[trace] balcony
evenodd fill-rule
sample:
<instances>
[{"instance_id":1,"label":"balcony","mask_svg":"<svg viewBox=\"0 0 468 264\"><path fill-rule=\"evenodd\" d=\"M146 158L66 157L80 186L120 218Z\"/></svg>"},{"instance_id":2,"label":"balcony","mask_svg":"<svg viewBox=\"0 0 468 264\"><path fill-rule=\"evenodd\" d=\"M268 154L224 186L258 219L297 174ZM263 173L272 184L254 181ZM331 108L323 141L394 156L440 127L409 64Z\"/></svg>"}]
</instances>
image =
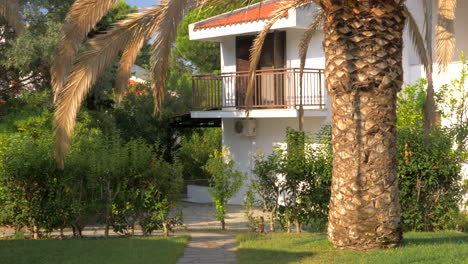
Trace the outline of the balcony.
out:
<instances>
[{"instance_id":1,"label":"balcony","mask_svg":"<svg viewBox=\"0 0 468 264\"><path fill-rule=\"evenodd\" d=\"M252 109L298 109L302 105L304 109L316 109L320 110L325 108L325 98L326 94L324 82L323 69L305 69L302 79L303 81L302 90L300 87L300 72L299 68L291 68L287 69L282 69L260 70L256 72L253 93L253 98ZM197 75L192 77L193 95L193 111L233 111L245 109L246 92L249 79L248 72L234 72L228 73Z\"/></svg>"}]
</instances>

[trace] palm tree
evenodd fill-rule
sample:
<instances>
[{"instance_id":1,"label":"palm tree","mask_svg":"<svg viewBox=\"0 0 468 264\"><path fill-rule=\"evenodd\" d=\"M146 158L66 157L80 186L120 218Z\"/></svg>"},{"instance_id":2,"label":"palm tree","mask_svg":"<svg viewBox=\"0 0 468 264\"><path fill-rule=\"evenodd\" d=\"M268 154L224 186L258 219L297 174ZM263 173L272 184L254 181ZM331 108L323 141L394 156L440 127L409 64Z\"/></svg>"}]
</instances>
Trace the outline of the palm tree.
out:
<instances>
[{"instance_id":1,"label":"palm tree","mask_svg":"<svg viewBox=\"0 0 468 264\"><path fill-rule=\"evenodd\" d=\"M405 20L410 30L412 39L418 48L421 59L427 70L429 63L423 39L414 20L404 4L405 0L312 0L321 8L304 35L300 48L301 62L304 67L308 43L323 20L324 37L323 44L326 56L325 74L328 91L332 98L332 125L334 156L332 190L330 205L328 237L335 247L360 250L396 246L401 240L401 218L396 170L396 94L400 90L403 79L402 55ZM77 0L71 8L64 25L61 41L51 69L56 100L55 127L56 155L58 166L62 168L74 129L76 115L85 96L100 74L121 54L117 86L122 91L130 74L130 68L143 44L153 36L153 64L155 111L159 111L164 94L164 87L168 58L178 25L186 13L194 8L207 3L226 2L218 0L161 0L159 5L136 14L119 23L107 33L87 41L82 52L77 53L81 43L92 28L118 0ZM443 45L453 46L453 11L456 5L456 0L440 0L440 17L437 36L438 63L446 65L453 49L442 49ZM256 39L251 56L251 73L255 69L267 31L287 10L311 0L283 0L283 4ZM9 18L8 5L15 1L0 0L0 14Z\"/></svg>"},{"instance_id":2,"label":"palm tree","mask_svg":"<svg viewBox=\"0 0 468 264\"><path fill-rule=\"evenodd\" d=\"M429 39L424 40L413 17L405 5L405 1L397 0L376 1L370 0L317 0L316 2L321 8L303 38L300 45L301 68L304 67L308 44L323 17L324 40L323 44L326 60L325 74L326 84L332 103L333 175L329 216L328 237L335 247L348 249L363 250L397 246L402 238L401 208L399 203L396 152L396 96L403 83L402 53L403 49L403 30L407 24L429 80L432 81L432 57L427 53L425 44ZM445 46L451 46L446 54L439 52L438 62L444 66L452 59L454 41L453 26L453 14L456 4L454 0L441 0L439 4L440 10L437 43L438 50ZM285 1L283 9L278 11L262 33L256 39L252 52L248 96L251 96L255 73L266 33L289 7L301 4L301 1ZM447 23L447 17L452 19Z\"/></svg>"}]
</instances>

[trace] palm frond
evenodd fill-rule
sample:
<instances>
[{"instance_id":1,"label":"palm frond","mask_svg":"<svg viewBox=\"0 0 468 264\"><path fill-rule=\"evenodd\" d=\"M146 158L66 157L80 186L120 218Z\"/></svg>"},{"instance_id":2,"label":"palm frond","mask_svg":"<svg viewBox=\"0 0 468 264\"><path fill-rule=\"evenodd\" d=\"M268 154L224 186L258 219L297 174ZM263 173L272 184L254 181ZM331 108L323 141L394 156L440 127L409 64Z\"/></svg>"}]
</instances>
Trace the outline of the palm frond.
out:
<instances>
[{"instance_id":1,"label":"palm frond","mask_svg":"<svg viewBox=\"0 0 468 264\"><path fill-rule=\"evenodd\" d=\"M325 19L325 12L323 9L319 9L317 14L313 19L309 27L304 34L299 44L300 69L299 76L299 89L300 93L299 96L300 100L299 116L298 114L299 120L299 130L301 131L303 130L304 120L303 97L303 79L304 71L309 44L312 38L317 31L319 27L321 22Z\"/></svg>"},{"instance_id":2,"label":"palm frond","mask_svg":"<svg viewBox=\"0 0 468 264\"><path fill-rule=\"evenodd\" d=\"M154 24L160 13L160 9L156 7L147 10L146 12L133 14L127 19L117 23L115 27L107 33L98 36L88 41L83 52L79 56L71 72L63 89L59 91L56 105L54 129L55 145L55 154L58 167L63 169L65 156L68 151L75 124L76 115L84 98L89 90L96 81L99 75L109 67L115 60L120 53L128 46L133 46L141 40L137 37L142 35L147 39L155 29Z\"/></svg>"},{"instance_id":3,"label":"palm frond","mask_svg":"<svg viewBox=\"0 0 468 264\"><path fill-rule=\"evenodd\" d=\"M288 0L284 0L278 3L280 7L272 13L272 17L262 30L258 35L254 41L250 53L249 79L246 94L245 104L247 113L251 107L252 103L252 95L253 89L255 82L255 78L256 72L259 62L261 55L262 49L266 38L272 26L280 19L281 19L288 10L300 4L304 0L293 0L295 1Z\"/></svg>"},{"instance_id":4,"label":"palm frond","mask_svg":"<svg viewBox=\"0 0 468 264\"><path fill-rule=\"evenodd\" d=\"M167 70L169 62L170 53L177 35L178 26L186 14L191 10L196 7L199 2L195 0L163 0L160 2L161 10L161 15L156 24L157 25L156 36L152 44L152 58L151 56L152 67L153 83L152 87L154 100L154 110L155 114L161 112L163 99L165 94L165 86L167 75Z\"/></svg>"},{"instance_id":5,"label":"palm frond","mask_svg":"<svg viewBox=\"0 0 468 264\"><path fill-rule=\"evenodd\" d=\"M319 28L321 22L324 20L325 16L325 11L322 9L320 9L314 18L312 22L307 30L303 35L301 40L299 44L300 69L300 86L302 91L302 79L306 61L307 54L308 52L309 44L312 38Z\"/></svg>"},{"instance_id":6,"label":"palm frond","mask_svg":"<svg viewBox=\"0 0 468 264\"><path fill-rule=\"evenodd\" d=\"M424 125L426 137L426 140L429 144L429 134L435 126L436 118L436 109L434 96L433 71L433 13L433 9L432 2L423 1L423 6L425 21L425 40L428 59L429 64L426 71L427 85L426 91L427 91L425 112Z\"/></svg>"},{"instance_id":7,"label":"palm frond","mask_svg":"<svg viewBox=\"0 0 468 264\"><path fill-rule=\"evenodd\" d=\"M20 7L17 1L15 0L0 0L0 16L4 17L7 24L13 28L15 32L15 33L19 34L23 32L25 29L25 25L24 20L20 12Z\"/></svg>"},{"instance_id":8,"label":"palm frond","mask_svg":"<svg viewBox=\"0 0 468 264\"><path fill-rule=\"evenodd\" d=\"M58 45L53 59L51 65L51 76L54 95L54 100L56 100L58 92L61 90L67 77L71 70L79 48L86 36L101 19L119 0L102 0L98 1L92 0L76 0L67 15L65 21L62 31L61 39Z\"/></svg>"},{"instance_id":9,"label":"palm frond","mask_svg":"<svg viewBox=\"0 0 468 264\"><path fill-rule=\"evenodd\" d=\"M144 35L140 35L135 38L132 42L125 50L122 55L119 65L116 81L116 85L115 86L117 94L117 106L120 107L123 99L123 95L124 91L128 88L128 81L131 76L131 71L140 51L148 40Z\"/></svg>"},{"instance_id":10,"label":"palm frond","mask_svg":"<svg viewBox=\"0 0 468 264\"><path fill-rule=\"evenodd\" d=\"M425 44L425 41L416 22L414 18L405 5L404 10L405 15L407 18L407 26L410 33L410 37L414 45L415 45L416 51L425 69L426 73L430 72L429 71L430 62Z\"/></svg>"},{"instance_id":11,"label":"palm frond","mask_svg":"<svg viewBox=\"0 0 468 264\"><path fill-rule=\"evenodd\" d=\"M440 70L445 70L447 66L452 60L455 50L455 30L454 26L455 20L455 12L457 4L457 0L439 0L438 13L438 20L436 30L436 58L437 62L440 66Z\"/></svg>"}]
</instances>

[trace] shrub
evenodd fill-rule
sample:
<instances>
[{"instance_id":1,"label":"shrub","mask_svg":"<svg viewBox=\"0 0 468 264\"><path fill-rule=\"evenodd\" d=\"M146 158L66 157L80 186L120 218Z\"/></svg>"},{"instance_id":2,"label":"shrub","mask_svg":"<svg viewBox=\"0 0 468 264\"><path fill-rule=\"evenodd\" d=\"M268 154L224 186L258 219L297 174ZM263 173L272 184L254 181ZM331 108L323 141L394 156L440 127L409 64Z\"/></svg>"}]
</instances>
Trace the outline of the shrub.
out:
<instances>
[{"instance_id":1,"label":"shrub","mask_svg":"<svg viewBox=\"0 0 468 264\"><path fill-rule=\"evenodd\" d=\"M252 187L260 199L264 210L270 214L270 231L275 231L275 222L279 221L282 227L290 232L291 224L295 222L297 232L301 231L303 225L318 225L317 229L321 229L326 225L330 194L331 172L331 157L330 130L327 125L315 136L308 135L301 131L296 131L288 128L286 132L287 142L287 149L277 147L272 154L266 157L258 154L253 171L257 178L252 181Z\"/></svg>"},{"instance_id":2,"label":"shrub","mask_svg":"<svg viewBox=\"0 0 468 264\"><path fill-rule=\"evenodd\" d=\"M453 143L447 131L441 129L430 134L430 145L427 144L427 139L424 134L423 130L416 130L400 129L398 137L398 170L400 190L400 200L402 208L403 223L406 229L413 230L428 231L453 228L452 218L456 217L459 212L458 204L460 200L461 192L460 172L461 170L461 158L459 154L452 149Z\"/></svg>"},{"instance_id":3,"label":"shrub","mask_svg":"<svg viewBox=\"0 0 468 264\"><path fill-rule=\"evenodd\" d=\"M221 151L221 129L214 128L204 129L205 130L196 131L189 137L184 137L181 143L181 147L178 151L177 156L183 166L184 176L185 180L193 180L210 179L210 173L203 169L204 168L214 151Z\"/></svg>"},{"instance_id":4,"label":"shrub","mask_svg":"<svg viewBox=\"0 0 468 264\"><path fill-rule=\"evenodd\" d=\"M209 193L215 203L216 209L215 218L221 222L222 228L225 231L225 225L226 207L227 203L240 189L246 176L237 169L234 169L234 162L227 154L227 150L225 149L221 152L215 151L204 167L204 168L211 176Z\"/></svg>"}]
</instances>

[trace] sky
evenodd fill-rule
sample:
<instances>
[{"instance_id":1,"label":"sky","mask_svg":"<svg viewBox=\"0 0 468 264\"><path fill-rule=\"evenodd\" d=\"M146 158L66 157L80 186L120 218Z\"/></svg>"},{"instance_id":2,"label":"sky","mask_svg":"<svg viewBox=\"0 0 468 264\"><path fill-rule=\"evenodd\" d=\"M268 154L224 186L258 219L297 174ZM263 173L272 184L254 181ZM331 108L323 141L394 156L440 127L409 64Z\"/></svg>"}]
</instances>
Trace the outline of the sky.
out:
<instances>
[{"instance_id":1,"label":"sky","mask_svg":"<svg viewBox=\"0 0 468 264\"><path fill-rule=\"evenodd\" d=\"M159 2L158 0L125 0L128 4L132 6L136 6L140 8L150 7L153 6Z\"/></svg>"}]
</instances>

